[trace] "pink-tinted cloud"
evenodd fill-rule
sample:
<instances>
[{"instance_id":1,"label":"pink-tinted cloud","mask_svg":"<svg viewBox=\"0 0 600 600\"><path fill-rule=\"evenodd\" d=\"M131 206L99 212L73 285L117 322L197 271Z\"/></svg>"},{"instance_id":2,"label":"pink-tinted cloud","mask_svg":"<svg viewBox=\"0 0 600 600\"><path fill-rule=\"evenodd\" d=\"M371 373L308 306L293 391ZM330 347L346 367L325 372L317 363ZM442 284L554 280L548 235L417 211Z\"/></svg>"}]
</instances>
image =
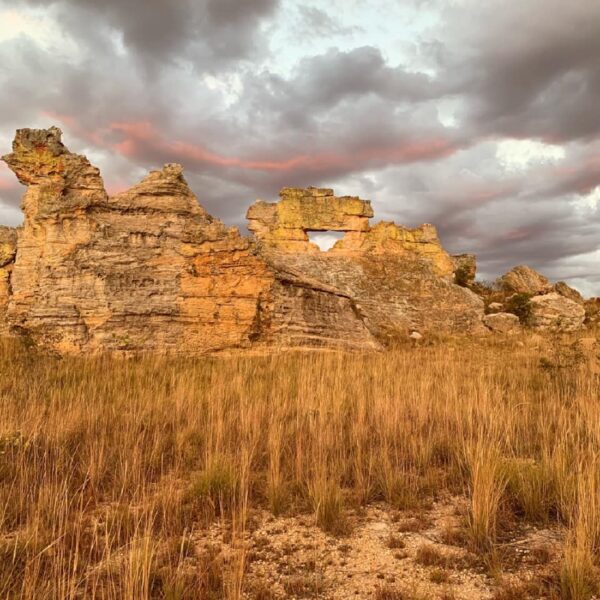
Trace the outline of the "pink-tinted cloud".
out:
<instances>
[{"instance_id":1,"label":"pink-tinted cloud","mask_svg":"<svg viewBox=\"0 0 600 600\"><path fill-rule=\"evenodd\" d=\"M170 141L165 139L149 121L141 122L115 122L108 127L126 136L123 140L111 146L114 151L129 157L134 157L149 148L163 155L167 159L200 166L210 166L262 171L292 172L296 170L305 170L316 172L328 170L333 168L350 171L361 168L436 159L448 156L457 151L458 147L449 140L441 138L431 138L415 141L402 141L396 145L380 147L367 147L349 153L322 152L314 154L300 154L282 159L252 159L225 156L211 151L203 146L181 141Z\"/></svg>"},{"instance_id":2,"label":"pink-tinted cloud","mask_svg":"<svg viewBox=\"0 0 600 600\"><path fill-rule=\"evenodd\" d=\"M227 156L212 151L204 146L179 140L167 140L150 121L124 121L111 123L106 127L90 131L84 128L73 116L46 111L42 115L60 123L80 138L131 159L140 159L150 150L166 161L178 161L190 167L210 167L253 171L291 173L298 171L308 171L316 174L332 170L348 172L366 168L444 158L456 152L460 148L450 140L439 137L432 137L419 140L402 140L395 145L369 146L344 152L325 151L312 154L300 154L283 158L243 158ZM108 140L115 132L123 136L118 142Z\"/></svg>"},{"instance_id":3,"label":"pink-tinted cloud","mask_svg":"<svg viewBox=\"0 0 600 600\"><path fill-rule=\"evenodd\" d=\"M80 125L75 117L69 115L53 112L55 111L42 111L41 115L55 122L57 121L69 128L72 133L78 137L99 146L103 146L104 144L102 135L100 130L90 131Z\"/></svg>"},{"instance_id":4,"label":"pink-tinted cloud","mask_svg":"<svg viewBox=\"0 0 600 600\"><path fill-rule=\"evenodd\" d=\"M568 193L574 193L584 196L590 194L596 187L600 185L600 156L593 155L582 160L580 163L573 166L557 166L552 169L551 175L555 183L549 186L553 194Z\"/></svg>"}]
</instances>

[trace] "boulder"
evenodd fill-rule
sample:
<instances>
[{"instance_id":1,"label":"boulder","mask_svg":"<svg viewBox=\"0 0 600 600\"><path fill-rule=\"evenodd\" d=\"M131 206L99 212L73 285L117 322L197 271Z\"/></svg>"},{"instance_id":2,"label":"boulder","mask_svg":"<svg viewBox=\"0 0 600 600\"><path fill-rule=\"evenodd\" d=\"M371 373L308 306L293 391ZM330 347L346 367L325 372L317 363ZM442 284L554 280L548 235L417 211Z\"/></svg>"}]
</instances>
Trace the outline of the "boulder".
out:
<instances>
[{"instance_id":1,"label":"boulder","mask_svg":"<svg viewBox=\"0 0 600 600\"><path fill-rule=\"evenodd\" d=\"M511 293L521 293L533 295L545 294L552 290L552 286L548 279L533 269L525 265L521 265L515 267L498 279L496 283L504 292Z\"/></svg>"},{"instance_id":2,"label":"boulder","mask_svg":"<svg viewBox=\"0 0 600 600\"><path fill-rule=\"evenodd\" d=\"M585 309L579 304L563 296L556 292L552 292L547 294L535 296L531 298L532 316L532 327L541 330L564 332L576 331L582 327L585 319Z\"/></svg>"},{"instance_id":3,"label":"boulder","mask_svg":"<svg viewBox=\"0 0 600 600\"><path fill-rule=\"evenodd\" d=\"M521 328L519 319L515 314L499 312L498 313L488 314L483 317L483 322L486 327L495 333L510 334L517 333Z\"/></svg>"}]
</instances>

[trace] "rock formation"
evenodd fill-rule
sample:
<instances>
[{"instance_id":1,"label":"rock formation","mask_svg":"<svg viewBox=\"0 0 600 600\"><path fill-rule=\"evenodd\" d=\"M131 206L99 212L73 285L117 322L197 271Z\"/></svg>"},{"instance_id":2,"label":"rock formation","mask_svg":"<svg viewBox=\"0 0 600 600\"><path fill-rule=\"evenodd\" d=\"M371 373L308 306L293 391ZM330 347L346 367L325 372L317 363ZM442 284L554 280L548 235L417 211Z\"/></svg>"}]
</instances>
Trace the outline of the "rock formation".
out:
<instances>
[{"instance_id":1,"label":"rock formation","mask_svg":"<svg viewBox=\"0 0 600 600\"><path fill-rule=\"evenodd\" d=\"M500 293L503 297L503 303L498 304L494 302L488 305L488 312L497 312L498 308L503 309L514 303L515 299L519 300L523 310L529 305L527 321L530 327L540 330L555 331L574 331L582 327L586 316L585 300L579 293L564 282L558 282L552 285L548 279L530 267L523 265L515 267L499 278L496 283ZM491 327L486 317L483 322L489 327Z\"/></svg>"},{"instance_id":2,"label":"rock formation","mask_svg":"<svg viewBox=\"0 0 600 600\"><path fill-rule=\"evenodd\" d=\"M273 282L273 276L250 250L250 241L206 214L192 194L178 165L166 165L126 192L109 198L97 169L91 166L85 157L72 154L61 144L59 129L43 131L18 130L12 153L3 158L28 189L22 202L26 218L18 234L17 252L11 275L11 291L7 317L12 330L30 336L34 341L62 352L141 349L156 351L210 351L244 344L255 324L258 301Z\"/></svg>"},{"instance_id":3,"label":"rock formation","mask_svg":"<svg viewBox=\"0 0 600 600\"><path fill-rule=\"evenodd\" d=\"M477 265L476 262L476 256L473 254L460 254L451 256L454 266L455 281L460 285L470 285L474 283L476 276Z\"/></svg>"},{"instance_id":4,"label":"rock formation","mask_svg":"<svg viewBox=\"0 0 600 600\"><path fill-rule=\"evenodd\" d=\"M240 348L298 348L315 347L369 350L382 348L398 339L435 332L485 332L483 301L467 287L475 276L475 258L471 255L451 256L442 248L434 226L427 224L413 230L390 222L370 223L373 213L370 201L348 196L336 197L331 189L282 189L278 203L258 201L248 208L249 238L208 215L189 188L179 165L168 164L125 192L109 197L99 172L85 157L71 153L62 143L59 128L44 130L17 130L12 153L2 158L28 188L23 198L24 222L18 229L0 228L0 334L23 334L39 345L63 353L133 351L199 353ZM308 240L311 231L341 231L345 235L326 253Z\"/></svg>"},{"instance_id":5,"label":"rock formation","mask_svg":"<svg viewBox=\"0 0 600 600\"><path fill-rule=\"evenodd\" d=\"M530 267L525 265L519 265L512 269L497 280L498 285L504 292L521 293L534 295L547 293L551 291L552 287L548 279Z\"/></svg>"},{"instance_id":6,"label":"rock formation","mask_svg":"<svg viewBox=\"0 0 600 600\"><path fill-rule=\"evenodd\" d=\"M585 316L585 309L580 304L561 295L556 292L552 292L544 295L535 296L531 298L533 327L541 330L560 331L575 331L581 328L584 322Z\"/></svg>"}]
</instances>

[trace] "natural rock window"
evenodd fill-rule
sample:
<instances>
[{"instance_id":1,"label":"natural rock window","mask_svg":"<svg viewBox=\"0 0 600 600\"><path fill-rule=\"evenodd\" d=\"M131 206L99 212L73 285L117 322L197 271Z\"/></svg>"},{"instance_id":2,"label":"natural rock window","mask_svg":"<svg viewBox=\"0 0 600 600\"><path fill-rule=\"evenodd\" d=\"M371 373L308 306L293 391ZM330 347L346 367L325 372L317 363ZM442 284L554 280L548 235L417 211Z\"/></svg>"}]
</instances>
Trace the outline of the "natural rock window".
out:
<instances>
[{"instance_id":1,"label":"natural rock window","mask_svg":"<svg viewBox=\"0 0 600 600\"><path fill-rule=\"evenodd\" d=\"M307 233L310 242L317 245L322 252L329 251L334 246L337 241L341 240L344 236L346 232L330 231L308 231Z\"/></svg>"}]
</instances>

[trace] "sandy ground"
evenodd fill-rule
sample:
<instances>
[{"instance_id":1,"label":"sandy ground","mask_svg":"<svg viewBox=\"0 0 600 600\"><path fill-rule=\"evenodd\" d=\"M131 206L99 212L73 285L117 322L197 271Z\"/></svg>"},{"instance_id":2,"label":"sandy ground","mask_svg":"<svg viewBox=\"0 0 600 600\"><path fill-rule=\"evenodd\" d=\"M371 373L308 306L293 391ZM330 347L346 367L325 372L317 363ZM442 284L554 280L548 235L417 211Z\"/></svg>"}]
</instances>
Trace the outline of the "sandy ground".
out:
<instances>
[{"instance_id":1,"label":"sandy ground","mask_svg":"<svg viewBox=\"0 0 600 600\"><path fill-rule=\"evenodd\" d=\"M541 529L528 528L500 545L502 575L498 574L484 558L466 550L461 525L464 521L465 499L449 498L419 512L397 511L383 504L377 504L349 515L350 534L343 536L328 535L316 527L313 516L283 517L276 518L267 512L252 513L252 531L245 534L245 563L246 597L250 599L295 598L319 598L337 600L364 598L375 598L379 600L408 600L419 599L462 600L491 599L499 588L511 581L521 583L539 576L540 571L559 558L560 532ZM234 552L230 537L230 529L216 522L209 530L196 534L199 545L221 554L225 563L230 562Z\"/></svg>"}]
</instances>

